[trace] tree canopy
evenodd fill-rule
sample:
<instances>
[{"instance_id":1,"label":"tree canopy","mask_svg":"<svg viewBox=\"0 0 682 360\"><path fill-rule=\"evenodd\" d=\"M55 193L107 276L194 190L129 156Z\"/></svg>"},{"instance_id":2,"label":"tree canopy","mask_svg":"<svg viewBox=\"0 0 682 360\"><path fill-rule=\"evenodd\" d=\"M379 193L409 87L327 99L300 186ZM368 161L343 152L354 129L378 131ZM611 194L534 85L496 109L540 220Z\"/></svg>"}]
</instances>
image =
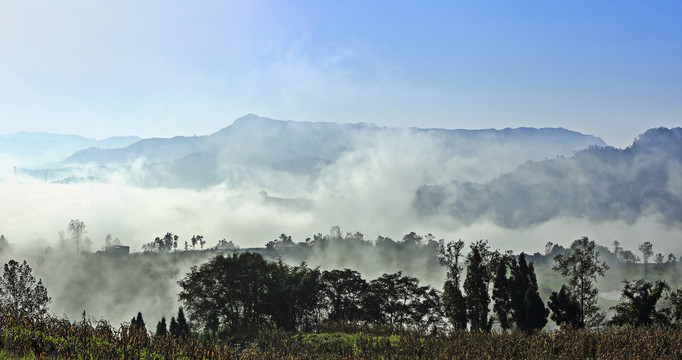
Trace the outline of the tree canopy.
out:
<instances>
[{"instance_id":1,"label":"tree canopy","mask_svg":"<svg viewBox=\"0 0 682 360\"><path fill-rule=\"evenodd\" d=\"M599 257L600 253L596 250L596 243L584 237L574 241L569 249L567 253L556 255L554 259L556 264L552 268L562 275L568 277L568 288L573 298L577 301L579 310L578 325L593 327L599 326L604 320L605 314L599 311L597 304L598 292L596 285L597 276L604 276L609 267L605 262L599 262Z\"/></svg>"},{"instance_id":2,"label":"tree canopy","mask_svg":"<svg viewBox=\"0 0 682 360\"><path fill-rule=\"evenodd\" d=\"M15 311L32 315L43 315L47 310L47 306L52 299L47 295L47 291L40 278L37 282L33 275L31 267L24 260L22 264L14 260L10 260L4 266L3 276L0 279L0 306Z\"/></svg>"}]
</instances>

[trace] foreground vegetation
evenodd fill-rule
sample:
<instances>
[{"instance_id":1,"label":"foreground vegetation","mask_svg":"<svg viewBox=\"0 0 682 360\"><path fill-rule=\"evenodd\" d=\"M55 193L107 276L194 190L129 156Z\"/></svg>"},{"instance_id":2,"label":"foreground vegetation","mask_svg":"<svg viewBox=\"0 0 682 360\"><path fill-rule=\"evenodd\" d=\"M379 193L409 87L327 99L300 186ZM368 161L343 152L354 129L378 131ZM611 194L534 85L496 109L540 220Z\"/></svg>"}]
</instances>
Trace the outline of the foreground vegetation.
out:
<instances>
[{"instance_id":1,"label":"foreground vegetation","mask_svg":"<svg viewBox=\"0 0 682 360\"><path fill-rule=\"evenodd\" d=\"M184 338L154 335L125 324L116 329L104 321L93 322L87 319L73 322L48 316L34 317L18 316L4 311L0 316L0 358L115 359L368 359L593 359L601 358L616 359L678 359L682 357L682 327L608 327L597 330L584 329L551 331L528 334L519 331L495 333L461 331L426 335L411 331L402 331L392 335L380 328L347 328L337 325L330 326L324 334L298 334L262 329L247 341L233 344L196 334Z\"/></svg>"}]
</instances>

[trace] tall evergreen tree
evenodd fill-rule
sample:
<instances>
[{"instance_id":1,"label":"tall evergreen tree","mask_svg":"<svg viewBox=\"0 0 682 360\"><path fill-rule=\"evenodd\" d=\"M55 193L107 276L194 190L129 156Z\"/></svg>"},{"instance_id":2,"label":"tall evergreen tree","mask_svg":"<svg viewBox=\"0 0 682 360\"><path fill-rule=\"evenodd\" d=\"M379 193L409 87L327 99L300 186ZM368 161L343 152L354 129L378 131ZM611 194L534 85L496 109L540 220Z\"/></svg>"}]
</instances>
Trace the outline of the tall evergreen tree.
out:
<instances>
[{"instance_id":1,"label":"tall evergreen tree","mask_svg":"<svg viewBox=\"0 0 682 360\"><path fill-rule=\"evenodd\" d=\"M163 318L157 323L156 332L154 333L158 336L167 336L168 332L167 330L167 326L166 322L165 317L161 317Z\"/></svg>"},{"instance_id":2,"label":"tall evergreen tree","mask_svg":"<svg viewBox=\"0 0 682 360\"><path fill-rule=\"evenodd\" d=\"M467 318L469 321L471 331L489 331L491 327L491 323L488 318L490 298L488 293L487 280L488 277L486 264L483 259L481 248L486 245L480 241L470 246L471 251L467 256L467 272L464 284L464 289L466 296L466 302Z\"/></svg>"},{"instance_id":3,"label":"tall evergreen tree","mask_svg":"<svg viewBox=\"0 0 682 360\"><path fill-rule=\"evenodd\" d=\"M443 308L446 316L454 328L458 330L465 330L467 327L467 315L466 300L460 288L455 286L453 282L446 282L444 285L444 289L442 297Z\"/></svg>"},{"instance_id":4,"label":"tall evergreen tree","mask_svg":"<svg viewBox=\"0 0 682 360\"><path fill-rule=\"evenodd\" d=\"M511 273L511 292L510 290L511 299L512 317L518 329L525 332L531 332L540 329L546 325L549 312L545 307L539 295L537 281L533 264L527 264L525 254L521 253L518 259L518 263L512 260Z\"/></svg>"},{"instance_id":5,"label":"tall evergreen tree","mask_svg":"<svg viewBox=\"0 0 682 360\"><path fill-rule=\"evenodd\" d=\"M146 331L146 325L145 323L142 315L141 312L138 312L135 322L136 327L142 330Z\"/></svg>"},{"instance_id":6,"label":"tall evergreen tree","mask_svg":"<svg viewBox=\"0 0 682 360\"><path fill-rule=\"evenodd\" d=\"M169 332L170 336L174 338L178 338L181 337L181 332L178 326L178 324L174 316L173 318L172 316L169 327Z\"/></svg>"},{"instance_id":7,"label":"tall evergreen tree","mask_svg":"<svg viewBox=\"0 0 682 360\"><path fill-rule=\"evenodd\" d=\"M10 246L4 235L0 235L0 252L2 252L9 249L10 247Z\"/></svg>"},{"instance_id":8,"label":"tall evergreen tree","mask_svg":"<svg viewBox=\"0 0 682 360\"><path fill-rule=\"evenodd\" d=\"M501 328L505 330L512 328L512 318L510 317L511 309L511 297L512 285L510 280L507 276L507 270L511 261L506 255L502 260L498 262L494 280L493 281L493 299L494 301L493 310L499 322Z\"/></svg>"},{"instance_id":9,"label":"tall evergreen tree","mask_svg":"<svg viewBox=\"0 0 682 360\"><path fill-rule=\"evenodd\" d=\"M182 307L180 307L178 311L177 320L177 324L179 333L179 337L184 338L186 338L190 336L190 329L185 317L184 312Z\"/></svg>"},{"instance_id":10,"label":"tall evergreen tree","mask_svg":"<svg viewBox=\"0 0 682 360\"><path fill-rule=\"evenodd\" d=\"M547 324L548 320L549 311L545 306L536 287L532 287L527 289L524 300L524 305L527 310L527 316L522 330L529 332L540 330Z\"/></svg>"}]
</instances>

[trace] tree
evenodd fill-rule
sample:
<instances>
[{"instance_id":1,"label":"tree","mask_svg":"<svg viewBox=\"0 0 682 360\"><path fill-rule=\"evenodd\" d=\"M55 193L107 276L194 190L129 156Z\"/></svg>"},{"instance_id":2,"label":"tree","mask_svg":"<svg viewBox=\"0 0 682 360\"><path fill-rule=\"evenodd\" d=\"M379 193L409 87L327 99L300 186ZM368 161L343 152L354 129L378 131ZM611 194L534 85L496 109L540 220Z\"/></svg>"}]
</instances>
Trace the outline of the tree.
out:
<instances>
[{"instance_id":1,"label":"tree","mask_svg":"<svg viewBox=\"0 0 682 360\"><path fill-rule=\"evenodd\" d=\"M177 321L176 322L175 317L172 317L170 322L169 329L169 335L174 338L178 338L180 333L180 332Z\"/></svg>"},{"instance_id":2,"label":"tree","mask_svg":"<svg viewBox=\"0 0 682 360\"><path fill-rule=\"evenodd\" d=\"M229 241L225 239L223 239L218 241L217 246L216 244L215 249L220 250L238 250L239 246L235 244L232 240Z\"/></svg>"},{"instance_id":3,"label":"tree","mask_svg":"<svg viewBox=\"0 0 682 360\"><path fill-rule=\"evenodd\" d=\"M75 243L76 247L76 252L79 253L83 235L86 233L86 226L82 220L76 219L71 219L68 226L68 231L71 235Z\"/></svg>"},{"instance_id":4,"label":"tree","mask_svg":"<svg viewBox=\"0 0 682 360\"><path fill-rule=\"evenodd\" d=\"M384 273L376 279L372 280L369 285L369 292L371 299L372 310L371 317L375 323L381 323L396 327L402 327L406 318L410 316L409 309L406 302L403 297L410 289L405 289L406 285L401 271L391 274Z\"/></svg>"},{"instance_id":5,"label":"tree","mask_svg":"<svg viewBox=\"0 0 682 360\"><path fill-rule=\"evenodd\" d=\"M661 264L664 262L665 258L661 253L658 253L654 258L655 262L660 265Z\"/></svg>"},{"instance_id":6,"label":"tree","mask_svg":"<svg viewBox=\"0 0 682 360\"><path fill-rule=\"evenodd\" d=\"M642 252L645 266L645 273L644 277L646 278L648 270L648 260L653 254L652 248L652 244L649 241L645 242L639 246L639 250Z\"/></svg>"},{"instance_id":7,"label":"tree","mask_svg":"<svg viewBox=\"0 0 682 360\"><path fill-rule=\"evenodd\" d=\"M640 261L641 259L631 251L629 250L621 250L619 253L619 260L627 264L633 264Z\"/></svg>"},{"instance_id":8,"label":"tree","mask_svg":"<svg viewBox=\"0 0 682 360\"><path fill-rule=\"evenodd\" d=\"M512 328L511 308L511 298L512 284L510 280L507 276L507 271L513 258L505 257L505 260L499 262L495 273L495 277L493 281L493 298L494 302L493 309L501 328L505 330Z\"/></svg>"},{"instance_id":9,"label":"tree","mask_svg":"<svg viewBox=\"0 0 682 360\"><path fill-rule=\"evenodd\" d=\"M439 246L440 264L446 268L446 280L444 284L442 299L443 308L446 316L454 328L460 330L465 330L467 325L466 310L466 302L464 297L460 288L460 279L462 268L459 263L464 243L461 239L456 242L449 242L446 246L443 242Z\"/></svg>"},{"instance_id":10,"label":"tree","mask_svg":"<svg viewBox=\"0 0 682 360\"><path fill-rule=\"evenodd\" d=\"M491 326L491 322L488 318L490 298L488 292L487 280L489 276L487 272L487 264L483 256L487 246L486 242L480 241L470 245L471 250L467 257L467 272L464 284L464 288L466 304L467 318L470 324L470 331L490 331Z\"/></svg>"},{"instance_id":11,"label":"tree","mask_svg":"<svg viewBox=\"0 0 682 360\"><path fill-rule=\"evenodd\" d=\"M566 285L563 285L558 293L556 291L551 293L549 303L548 301L548 306L552 313L551 318L554 322L560 326L568 326L574 328L579 328L585 325L581 322L580 309L580 305Z\"/></svg>"},{"instance_id":12,"label":"tree","mask_svg":"<svg viewBox=\"0 0 682 360\"><path fill-rule=\"evenodd\" d=\"M264 280L272 278L271 268L260 254L248 253L227 255L221 254L214 257L199 267L193 266L188 274L178 282L182 290L178 296L188 313L190 320L207 328L211 316L217 316L228 332L247 331L265 323L267 319L268 299L271 283Z\"/></svg>"},{"instance_id":13,"label":"tree","mask_svg":"<svg viewBox=\"0 0 682 360\"><path fill-rule=\"evenodd\" d=\"M169 252L175 247L177 247L178 235L174 235L168 231L163 238L157 236L154 241L150 243L142 245L145 252Z\"/></svg>"},{"instance_id":14,"label":"tree","mask_svg":"<svg viewBox=\"0 0 682 360\"><path fill-rule=\"evenodd\" d=\"M595 249L597 244L585 237L574 241L567 253L558 255L554 257L555 263L553 269L562 275L568 277L569 283L569 289L571 293L578 302L580 311L579 314L579 322L582 326L595 327L599 326L606 315L597 308L598 290L595 284L598 276L604 276L609 267L605 262L599 262L599 257L600 253Z\"/></svg>"},{"instance_id":15,"label":"tree","mask_svg":"<svg viewBox=\"0 0 682 360\"><path fill-rule=\"evenodd\" d=\"M182 338L188 338L190 335L190 329L184 314L183 308L179 307L177 318L177 328L178 330L177 337Z\"/></svg>"},{"instance_id":16,"label":"tree","mask_svg":"<svg viewBox=\"0 0 682 360\"><path fill-rule=\"evenodd\" d=\"M21 264L14 260L10 260L4 266L3 276L0 279L0 307L5 308L32 316L38 316L44 314L47 310L47 306L52 299L47 295L47 290L40 279L36 282L35 278L32 274L32 269L24 260Z\"/></svg>"},{"instance_id":17,"label":"tree","mask_svg":"<svg viewBox=\"0 0 682 360\"><path fill-rule=\"evenodd\" d=\"M613 244L613 252L616 258L619 259L619 256L623 249L620 245L621 245L619 241L613 241L612 246Z\"/></svg>"},{"instance_id":18,"label":"tree","mask_svg":"<svg viewBox=\"0 0 682 360\"><path fill-rule=\"evenodd\" d=\"M324 285L322 279L322 272L317 268L312 269L307 267L305 263L295 267L288 266L280 261L276 264L271 264L271 270L279 275L271 277L281 279L279 283L269 284L270 294L268 301L270 305L269 312L274 315L274 319L277 320L277 314L282 313L288 314L288 318L282 320L277 325L288 330L295 330L299 328L309 329L319 324L321 310L324 305ZM280 300L278 293L289 299L284 305L289 308L281 311Z\"/></svg>"},{"instance_id":19,"label":"tree","mask_svg":"<svg viewBox=\"0 0 682 360\"><path fill-rule=\"evenodd\" d=\"M674 323L679 324L682 320L682 288L677 288L669 293L668 299L670 303L671 319Z\"/></svg>"},{"instance_id":20,"label":"tree","mask_svg":"<svg viewBox=\"0 0 682 360\"><path fill-rule=\"evenodd\" d=\"M105 247L108 247L116 245L121 245L120 239L116 238L114 240L112 234L107 234L105 238Z\"/></svg>"},{"instance_id":21,"label":"tree","mask_svg":"<svg viewBox=\"0 0 682 360\"><path fill-rule=\"evenodd\" d=\"M348 269L338 270L324 271L321 278L324 285L324 292L326 301L329 305L329 319L335 321L354 321L359 320L362 315L362 307L363 295L368 289L368 285L358 272Z\"/></svg>"},{"instance_id":22,"label":"tree","mask_svg":"<svg viewBox=\"0 0 682 360\"><path fill-rule=\"evenodd\" d=\"M157 323L156 332L155 331L156 336L167 336L168 334L167 326L165 317L161 317L163 318Z\"/></svg>"},{"instance_id":23,"label":"tree","mask_svg":"<svg viewBox=\"0 0 682 360\"><path fill-rule=\"evenodd\" d=\"M669 263L675 263L677 260L676 256L672 253L671 252L668 256L667 261Z\"/></svg>"},{"instance_id":24,"label":"tree","mask_svg":"<svg viewBox=\"0 0 682 360\"><path fill-rule=\"evenodd\" d=\"M429 286L419 287L419 298L411 303L412 310L411 313L412 319L411 323L421 332L427 331L430 329L436 329L442 327L443 323L444 323L443 318L444 313L442 308L442 304L439 291Z\"/></svg>"},{"instance_id":25,"label":"tree","mask_svg":"<svg viewBox=\"0 0 682 360\"><path fill-rule=\"evenodd\" d=\"M180 307L178 311L177 317L172 317L170 322L169 333L171 337L179 339L187 339L190 335L190 329L185 317L182 307Z\"/></svg>"},{"instance_id":26,"label":"tree","mask_svg":"<svg viewBox=\"0 0 682 360\"><path fill-rule=\"evenodd\" d=\"M641 279L634 281L624 281L624 286L621 297L623 301L610 308L616 313L609 323L613 325L622 325L629 324L635 326L646 326L654 324L664 325L668 323L668 319L664 313L656 310L657 303L662 297L664 291L669 289L668 285L663 281L656 281L655 285Z\"/></svg>"},{"instance_id":27,"label":"tree","mask_svg":"<svg viewBox=\"0 0 682 360\"><path fill-rule=\"evenodd\" d=\"M550 241L546 243L544 253L545 251L545 255L547 255L551 254L552 250L554 247L554 243Z\"/></svg>"},{"instance_id":28,"label":"tree","mask_svg":"<svg viewBox=\"0 0 682 360\"><path fill-rule=\"evenodd\" d=\"M510 294L510 303L514 322L519 330L529 333L540 329L546 325L549 312L545 307L539 295L537 281L534 269L533 263L527 264L524 253L520 253L517 264L516 260L511 262Z\"/></svg>"},{"instance_id":29,"label":"tree","mask_svg":"<svg viewBox=\"0 0 682 360\"><path fill-rule=\"evenodd\" d=\"M146 332L146 325L145 323L142 315L141 312L138 312L137 316L134 323L137 328Z\"/></svg>"},{"instance_id":30,"label":"tree","mask_svg":"<svg viewBox=\"0 0 682 360\"><path fill-rule=\"evenodd\" d=\"M549 314L549 310L544 305L537 288L531 287L526 292L524 299L524 306L527 310L526 315L527 316L521 330L528 332L534 332L542 329L548 322L547 318Z\"/></svg>"},{"instance_id":31,"label":"tree","mask_svg":"<svg viewBox=\"0 0 682 360\"><path fill-rule=\"evenodd\" d=\"M10 247L10 246L4 235L0 235L0 253L1 253L9 249Z\"/></svg>"}]
</instances>

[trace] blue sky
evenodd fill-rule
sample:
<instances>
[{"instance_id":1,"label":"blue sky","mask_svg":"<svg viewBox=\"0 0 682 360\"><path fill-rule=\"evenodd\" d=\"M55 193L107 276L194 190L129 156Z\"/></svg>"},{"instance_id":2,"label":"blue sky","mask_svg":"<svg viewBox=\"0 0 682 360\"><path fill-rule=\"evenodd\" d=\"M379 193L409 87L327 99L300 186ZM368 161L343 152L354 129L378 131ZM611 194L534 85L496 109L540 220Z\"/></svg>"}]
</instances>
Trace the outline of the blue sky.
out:
<instances>
[{"instance_id":1,"label":"blue sky","mask_svg":"<svg viewBox=\"0 0 682 360\"><path fill-rule=\"evenodd\" d=\"M600 136L614 146L624 147L648 127L682 125L682 1L320 1L109 1L27 1L3 0L0 9L0 134L25 130L79 134L99 138L115 135L163 136L208 134L228 125L236 118L251 112L272 118L310 121L369 122L384 126L462 128L563 127Z\"/></svg>"}]
</instances>

